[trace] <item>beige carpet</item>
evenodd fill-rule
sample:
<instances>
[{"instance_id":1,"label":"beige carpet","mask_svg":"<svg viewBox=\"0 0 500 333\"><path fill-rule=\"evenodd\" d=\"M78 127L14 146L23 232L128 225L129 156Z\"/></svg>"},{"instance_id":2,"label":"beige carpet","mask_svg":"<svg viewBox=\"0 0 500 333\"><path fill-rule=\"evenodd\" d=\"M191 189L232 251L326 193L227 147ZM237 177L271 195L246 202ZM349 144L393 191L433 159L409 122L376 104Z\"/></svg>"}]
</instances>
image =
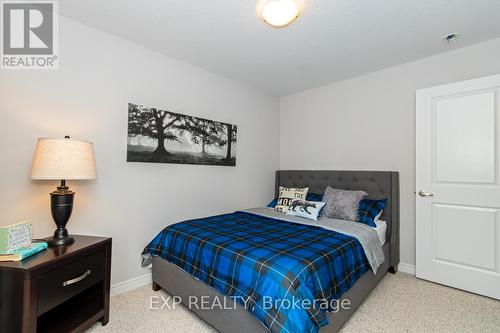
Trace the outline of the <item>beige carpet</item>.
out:
<instances>
[{"instance_id":1,"label":"beige carpet","mask_svg":"<svg viewBox=\"0 0 500 333\"><path fill-rule=\"evenodd\" d=\"M388 273L384 279L345 325L341 333L376 332L500 332L500 301L495 300L417 279L413 276L399 272L396 276ZM88 332L173 332L180 333L217 332L185 308L179 306L174 310L150 310L150 296L157 294L148 286L112 298L111 305L111 319L108 325L103 327L96 323ZM160 295L167 295L162 291Z\"/></svg>"}]
</instances>

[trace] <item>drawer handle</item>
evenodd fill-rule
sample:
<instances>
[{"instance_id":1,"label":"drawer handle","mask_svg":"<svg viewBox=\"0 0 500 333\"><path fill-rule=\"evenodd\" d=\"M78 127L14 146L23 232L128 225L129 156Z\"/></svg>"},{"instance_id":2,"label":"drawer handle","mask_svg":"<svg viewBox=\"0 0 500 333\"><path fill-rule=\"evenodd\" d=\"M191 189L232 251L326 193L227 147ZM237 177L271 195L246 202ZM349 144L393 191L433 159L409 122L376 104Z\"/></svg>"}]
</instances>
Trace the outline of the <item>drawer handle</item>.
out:
<instances>
[{"instance_id":1,"label":"drawer handle","mask_svg":"<svg viewBox=\"0 0 500 333\"><path fill-rule=\"evenodd\" d=\"M89 276L92 273L91 270L87 270L85 273L80 276L70 280L63 282L63 287L65 287L79 282L83 280Z\"/></svg>"}]
</instances>

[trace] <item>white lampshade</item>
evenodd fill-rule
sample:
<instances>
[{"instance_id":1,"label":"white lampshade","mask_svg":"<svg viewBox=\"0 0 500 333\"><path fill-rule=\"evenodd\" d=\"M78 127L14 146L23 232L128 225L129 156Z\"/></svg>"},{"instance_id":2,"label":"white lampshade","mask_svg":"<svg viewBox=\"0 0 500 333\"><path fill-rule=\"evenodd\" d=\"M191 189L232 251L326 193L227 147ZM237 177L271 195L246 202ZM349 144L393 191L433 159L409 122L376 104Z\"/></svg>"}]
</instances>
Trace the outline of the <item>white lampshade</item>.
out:
<instances>
[{"instance_id":1,"label":"white lampshade","mask_svg":"<svg viewBox=\"0 0 500 333\"><path fill-rule=\"evenodd\" d=\"M96 178L96 166L92 142L78 141L70 139L38 139L32 164L31 175L31 179L36 180L90 180Z\"/></svg>"}]
</instances>

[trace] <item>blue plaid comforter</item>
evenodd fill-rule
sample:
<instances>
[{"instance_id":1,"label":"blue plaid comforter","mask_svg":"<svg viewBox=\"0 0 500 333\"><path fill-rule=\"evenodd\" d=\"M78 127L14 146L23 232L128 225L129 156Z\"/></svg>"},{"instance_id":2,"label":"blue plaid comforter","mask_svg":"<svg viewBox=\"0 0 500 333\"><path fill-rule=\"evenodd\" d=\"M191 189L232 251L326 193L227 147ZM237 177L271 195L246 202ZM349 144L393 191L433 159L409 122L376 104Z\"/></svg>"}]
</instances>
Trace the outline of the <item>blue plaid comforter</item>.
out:
<instances>
[{"instance_id":1,"label":"blue plaid comforter","mask_svg":"<svg viewBox=\"0 0 500 333\"><path fill-rule=\"evenodd\" d=\"M356 238L318 227L282 221L244 212L233 213L186 221L169 226L159 233L143 251L143 255L160 256L225 295L233 298L244 306L272 332L318 332L319 328L327 324L326 311L327 305L339 298L370 268L361 245Z\"/></svg>"}]
</instances>

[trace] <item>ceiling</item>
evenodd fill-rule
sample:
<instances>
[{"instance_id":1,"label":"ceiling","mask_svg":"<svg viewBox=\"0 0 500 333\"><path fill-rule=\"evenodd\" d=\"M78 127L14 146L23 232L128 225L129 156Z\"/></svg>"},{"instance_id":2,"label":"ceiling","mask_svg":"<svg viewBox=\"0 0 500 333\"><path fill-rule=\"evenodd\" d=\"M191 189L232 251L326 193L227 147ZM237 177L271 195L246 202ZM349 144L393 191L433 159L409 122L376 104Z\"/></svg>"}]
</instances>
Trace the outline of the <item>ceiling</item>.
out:
<instances>
[{"instance_id":1,"label":"ceiling","mask_svg":"<svg viewBox=\"0 0 500 333\"><path fill-rule=\"evenodd\" d=\"M278 29L269 27L258 18L256 7L262 0L60 0L60 14L134 42L153 50L279 96L285 95L436 54L495 38L500 37L500 0L300 0L303 6L302 14L295 22L285 28ZM451 45L442 41L443 35L455 31L461 36Z\"/></svg>"}]
</instances>

